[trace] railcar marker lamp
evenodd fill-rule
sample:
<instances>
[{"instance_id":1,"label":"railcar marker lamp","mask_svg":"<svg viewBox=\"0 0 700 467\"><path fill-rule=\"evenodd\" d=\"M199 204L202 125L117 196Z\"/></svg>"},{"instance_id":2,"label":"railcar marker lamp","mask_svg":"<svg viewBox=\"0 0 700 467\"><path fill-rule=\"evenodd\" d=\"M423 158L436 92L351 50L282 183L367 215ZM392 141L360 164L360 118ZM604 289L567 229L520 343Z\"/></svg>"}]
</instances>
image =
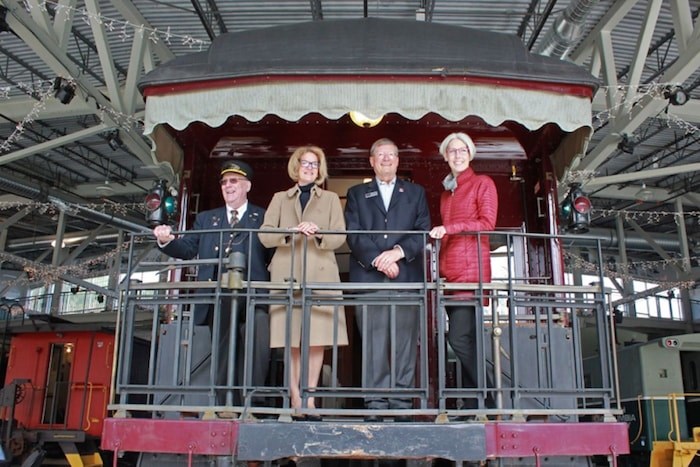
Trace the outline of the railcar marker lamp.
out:
<instances>
[{"instance_id":1,"label":"railcar marker lamp","mask_svg":"<svg viewBox=\"0 0 700 467\"><path fill-rule=\"evenodd\" d=\"M173 221L177 212L177 202L174 191L168 189L166 181L161 179L154 182L154 185L145 198L146 220L150 227L154 227L165 224L171 224Z\"/></svg>"},{"instance_id":2,"label":"railcar marker lamp","mask_svg":"<svg viewBox=\"0 0 700 467\"><path fill-rule=\"evenodd\" d=\"M590 223L590 216L592 205L588 196L578 184L572 184L568 194L562 203L560 211L560 215L562 227L566 232L577 233L583 233L588 232Z\"/></svg>"}]
</instances>

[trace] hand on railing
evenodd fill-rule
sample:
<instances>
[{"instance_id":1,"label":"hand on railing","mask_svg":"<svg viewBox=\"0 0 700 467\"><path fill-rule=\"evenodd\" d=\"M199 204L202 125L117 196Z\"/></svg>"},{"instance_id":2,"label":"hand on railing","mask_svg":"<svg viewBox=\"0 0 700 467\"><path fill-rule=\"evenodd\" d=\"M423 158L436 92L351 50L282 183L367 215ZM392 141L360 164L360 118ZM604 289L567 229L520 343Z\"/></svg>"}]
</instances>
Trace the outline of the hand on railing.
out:
<instances>
[{"instance_id":1,"label":"hand on railing","mask_svg":"<svg viewBox=\"0 0 700 467\"><path fill-rule=\"evenodd\" d=\"M442 226L437 226L430 230L429 235L431 238L436 239L442 239L446 234L446 229L445 227L441 225Z\"/></svg>"},{"instance_id":2,"label":"hand on railing","mask_svg":"<svg viewBox=\"0 0 700 467\"><path fill-rule=\"evenodd\" d=\"M316 234L318 232L319 228L314 222L304 221L299 224L294 228L289 229L294 232L298 232L303 234L307 236L311 236Z\"/></svg>"}]
</instances>

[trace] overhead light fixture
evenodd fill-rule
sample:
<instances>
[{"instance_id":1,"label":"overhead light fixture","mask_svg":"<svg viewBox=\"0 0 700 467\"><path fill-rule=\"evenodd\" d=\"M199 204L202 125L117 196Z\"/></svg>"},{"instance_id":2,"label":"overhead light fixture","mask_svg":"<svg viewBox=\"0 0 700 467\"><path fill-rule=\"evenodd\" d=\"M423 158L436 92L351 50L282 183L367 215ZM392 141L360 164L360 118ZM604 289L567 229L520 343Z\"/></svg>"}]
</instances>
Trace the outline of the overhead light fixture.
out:
<instances>
[{"instance_id":1,"label":"overhead light fixture","mask_svg":"<svg viewBox=\"0 0 700 467\"><path fill-rule=\"evenodd\" d=\"M370 128L375 126L380 123L383 118L383 114L376 118L373 119L367 116L360 112L356 111L350 111L349 115L352 121L358 126L364 128Z\"/></svg>"},{"instance_id":2,"label":"overhead light fixture","mask_svg":"<svg viewBox=\"0 0 700 467\"><path fill-rule=\"evenodd\" d=\"M95 186L95 190L99 195L104 196L108 196L114 193L114 189L111 185L108 179L107 180L106 179L102 185Z\"/></svg>"},{"instance_id":3,"label":"overhead light fixture","mask_svg":"<svg viewBox=\"0 0 700 467\"><path fill-rule=\"evenodd\" d=\"M636 137L625 133L626 134L621 134L621 139L617 146L619 150L625 153L633 154L638 141Z\"/></svg>"},{"instance_id":4,"label":"overhead light fixture","mask_svg":"<svg viewBox=\"0 0 700 467\"><path fill-rule=\"evenodd\" d=\"M74 83L65 79L60 77L56 77L54 81L54 97L59 100L62 104L66 105L69 104L74 97L76 88Z\"/></svg>"},{"instance_id":5,"label":"overhead light fixture","mask_svg":"<svg viewBox=\"0 0 700 467\"><path fill-rule=\"evenodd\" d=\"M676 85L672 85L666 87L663 94L664 98L668 99L669 103L672 105L678 106L686 104L689 101L690 97L686 91L680 86Z\"/></svg>"},{"instance_id":6,"label":"overhead light fixture","mask_svg":"<svg viewBox=\"0 0 700 467\"><path fill-rule=\"evenodd\" d=\"M642 186L640 190L635 194L635 199L641 202L646 202L651 200L653 196L653 192L646 186L645 182L642 182Z\"/></svg>"},{"instance_id":7,"label":"overhead light fixture","mask_svg":"<svg viewBox=\"0 0 700 467\"><path fill-rule=\"evenodd\" d=\"M119 149L123 146L123 142L120 137L119 135L119 131L117 130L113 130L115 131L110 132L108 136L108 142L109 146L113 151L117 151Z\"/></svg>"}]
</instances>

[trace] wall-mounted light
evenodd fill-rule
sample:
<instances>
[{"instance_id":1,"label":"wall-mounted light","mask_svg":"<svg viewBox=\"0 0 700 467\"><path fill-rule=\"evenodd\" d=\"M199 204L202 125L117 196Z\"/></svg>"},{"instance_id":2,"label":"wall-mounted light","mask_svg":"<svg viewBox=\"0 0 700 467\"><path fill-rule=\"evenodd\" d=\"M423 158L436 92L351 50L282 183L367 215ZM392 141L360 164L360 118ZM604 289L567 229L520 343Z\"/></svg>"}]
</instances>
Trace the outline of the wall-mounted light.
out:
<instances>
[{"instance_id":1,"label":"wall-mounted light","mask_svg":"<svg viewBox=\"0 0 700 467\"><path fill-rule=\"evenodd\" d=\"M663 94L664 98L668 99L670 104L673 105L678 106L686 104L690 98L687 92L680 86L675 85L671 85L666 87Z\"/></svg>"},{"instance_id":2,"label":"wall-mounted light","mask_svg":"<svg viewBox=\"0 0 700 467\"><path fill-rule=\"evenodd\" d=\"M74 348L74 344L72 343L68 343L64 345L64 349L65 353L69 354L73 352Z\"/></svg>"},{"instance_id":3,"label":"wall-mounted light","mask_svg":"<svg viewBox=\"0 0 700 467\"><path fill-rule=\"evenodd\" d=\"M114 151L116 151L123 146L123 142L120 137L119 135L119 131L117 130L113 130L113 131L109 133L108 138L107 136L109 147Z\"/></svg>"},{"instance_id":4,"label":"wall-mounted light","mask_svg":"<svg viewBox=\"0 0 700 467\"><path fill-rule=\"evenodd\" d=\"M352 121L358 126L364 128L370 128L375 126L380 123L383 118L383 114L376 118L373 119L357 111L350 111L349 115Z\"/></svg>"},{"instance_id":5,"label":"wall-mounted light","mask_svg":"<svg viewBox=\"0 0 700 467\"><path fill-rule=\"evenodd\" d=\"M522 181L522 177L520 177L517 173L517 168L515 164L512 164L511 168L511 172L510 181Z\"/></svg>"},{"instance_id":6,"label":"wall-mounted light","mask_svg":"<svg viewBox=\"0 0 700 467\"><path fill-rule=\"evenodd\" d=\"M75 95L75 84L61 77L57 77L54 81L54 95L61 103L66 105L69 104Z\"/></svg>"},{"instance_id":7,"label":"wall-mounted light","mask_svg":"<svg viewBox=\"0 0 700 467\"><path fill-rule=\"evenodd\" d=\"M619 150L625 153L633 154L638 141L637 137L625 133L620 135L621 139L617 146Z\"/></svg>"}]
</instances>

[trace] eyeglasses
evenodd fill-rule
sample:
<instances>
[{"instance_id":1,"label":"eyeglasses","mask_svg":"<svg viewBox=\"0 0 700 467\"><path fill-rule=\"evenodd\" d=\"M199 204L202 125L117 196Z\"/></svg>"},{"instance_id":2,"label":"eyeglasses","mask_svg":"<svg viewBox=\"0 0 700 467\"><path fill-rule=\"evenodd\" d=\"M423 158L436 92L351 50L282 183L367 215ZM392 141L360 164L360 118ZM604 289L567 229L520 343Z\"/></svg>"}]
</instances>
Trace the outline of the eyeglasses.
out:
<instances>
[{"instance_id":1,"label":"eyeglasses","mask_svg":"<svg viewBox=\"0 0 700 467\"><path fill-rule=\"evenodd\" d=\"M248 180L244 178L228 177L230 178L225 178L220 180L220 185L223 186L230 184L234 185Z\"/></svg>"},{"instance_id":2,"label":"eyeglasses","mask_svg":"<svg viewBox=\"0 0 700 467\"><path fill-rule=\"evenodd\" d=\"M447 154L451 156L462 155L466 155L470 154L468 148L464 147L460 148L456 148L447 150Z\"/></svg>"},{"instance_id":3,"label":"eyeglasses","mask_svg":"<svg viewBox=\"0 0 700 467\"><path fill-rule=\"evenodd\" d=\"M316 169L320 166L319 162L314 161L300 160L300 165L305 168L309 168Z\"/></svg>"},{"instance_id":4,"label":"eyeglasses","mask_svg":"<svg viewBox=\"0 0 700 467\"><path fill-rule=\"evenodd\" d=\"M392 152L388 153L378 153L374 155L375 157L380 158L394 159L395 158L398 156L398 153Z\"/></svg>"}]
</instances>

